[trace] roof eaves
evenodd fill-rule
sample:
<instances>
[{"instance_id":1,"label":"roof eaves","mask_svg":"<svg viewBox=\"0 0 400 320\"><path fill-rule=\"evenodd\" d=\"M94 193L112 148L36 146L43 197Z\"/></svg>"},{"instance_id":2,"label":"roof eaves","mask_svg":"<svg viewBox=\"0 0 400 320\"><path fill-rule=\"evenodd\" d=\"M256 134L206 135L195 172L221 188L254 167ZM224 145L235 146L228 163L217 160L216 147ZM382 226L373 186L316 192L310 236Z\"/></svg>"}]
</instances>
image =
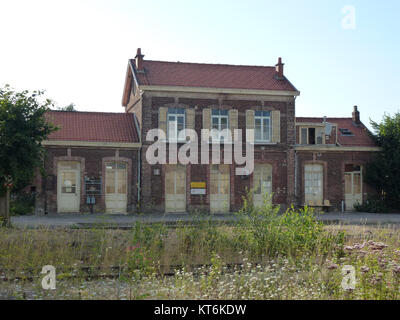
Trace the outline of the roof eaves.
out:
<instances>
[{"instance_id":1,"label":"roof eaves","mask_svg":"<svg viewBox=\"0 0 400 320\"><path fill-rule=\"evenodd\" d=\"M253 89L247 89L225 88L203 87L172 86L170 85L141 85L140 88L141 90L156 91L172 91L193 92L216 93L244 94L264 95L287 96L299 96L301 91L283 90L275 90Z\"/></svg>"}]
</instances>

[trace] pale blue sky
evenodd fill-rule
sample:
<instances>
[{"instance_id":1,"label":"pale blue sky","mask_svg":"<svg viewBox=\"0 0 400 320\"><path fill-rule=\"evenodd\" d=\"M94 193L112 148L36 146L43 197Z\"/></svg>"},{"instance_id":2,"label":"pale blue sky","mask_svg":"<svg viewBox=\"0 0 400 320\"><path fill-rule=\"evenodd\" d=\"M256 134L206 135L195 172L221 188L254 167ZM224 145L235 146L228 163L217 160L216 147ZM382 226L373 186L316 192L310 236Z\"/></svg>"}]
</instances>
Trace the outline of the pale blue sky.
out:
<instances>
[{"instance_id":1,"label":"pale blue sky","mask_svg":"<svg viewBox=\"0 0 400 320\"><path fill-rule=\"evenodd\" d=\"M134 1L123 0L117 1L37 1L0 0L2 42L0 53L0 86L8 83L18 89L47 89L47 95L63 106L73 102L79 110L122 112L121 99L128 58L133 58L137 47L141 47L146 59L177 61L259 65L274 65L280 55L285 63L285 74L301 93L296 105L296 116L326 116L346 117L351 115L353 105L359 105L362 121L367 124L370 118L380 120L384 112L393 113L400 109L398 98L400 91L400 20L400 0L369 1L361 0L346 0L215 1L150 1L146 0ZM356 11L356 28L352 30L342 29L342 8L346 5L353 5Z\"/></svg>"}]
</instances>

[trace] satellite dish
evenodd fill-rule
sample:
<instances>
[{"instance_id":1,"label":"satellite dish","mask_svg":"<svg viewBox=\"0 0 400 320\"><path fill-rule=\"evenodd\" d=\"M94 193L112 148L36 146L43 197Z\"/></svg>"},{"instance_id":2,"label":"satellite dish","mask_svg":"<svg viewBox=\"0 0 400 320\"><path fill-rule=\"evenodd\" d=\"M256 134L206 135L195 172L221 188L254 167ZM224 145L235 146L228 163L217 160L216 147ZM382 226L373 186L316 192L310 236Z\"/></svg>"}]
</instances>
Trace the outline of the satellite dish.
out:
<instances>
[{"instance_id":1,"label":"satellite dish","mask_svg":"<svg viewBox=\"0 0 400 320\"><path fill-rule=\"evenodd\" d=\"M332 123L328 123L328 121L325 125L325 135L326 135L330 136L332 131L332 127L333 127Z\"/></svg>"}]
</instances>

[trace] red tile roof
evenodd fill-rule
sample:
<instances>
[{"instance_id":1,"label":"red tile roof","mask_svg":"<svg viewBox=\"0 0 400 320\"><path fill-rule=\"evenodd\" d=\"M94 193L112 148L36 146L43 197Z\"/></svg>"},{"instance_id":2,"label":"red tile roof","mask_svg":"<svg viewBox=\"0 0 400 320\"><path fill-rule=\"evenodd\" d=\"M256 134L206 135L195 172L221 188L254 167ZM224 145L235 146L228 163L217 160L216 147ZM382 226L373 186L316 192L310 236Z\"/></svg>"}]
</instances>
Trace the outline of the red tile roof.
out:
<instances>
[{"instance_id":1,"label":"red tile roof","mask_svg":"<svg viewBox=\"0 0 400 320\"><path fill-rule=\"evenodd\" d=\"M134 115L131 113L113 113L91 112L77 112L55 111L51 111L46 114L46 119L60 128L60 129L49 136L48 140L77 141L100 142L113 142L132 143L139 142L138 136L134 122Z\"/></svg>"},{"instance_id":2,"label":"red tile roof","mask_svg":"<svg viewBox=\"0 0 400 320\"><path fill-rule=\"evenodd\" d=\"M213 88L236 89L272 90L291 91L298 91L286 78L279 80L275 78L275 67L234 65L173 62L143 60L144 72L135 72L140 85L154 85L173 86L196 87ZM130 60L133 67L135 68L135 60Z\"/></svg>"},{"instance_id":3,"label":"red tile roof","mask_svg":"<svg viewBox=\"0 0 400 320\"><path fill-rule=\"evenodd\" d=\"M326 121L333 124L337 124L338 142L342 146L355 146L376 147L374 142L368 133L368 129L361 123L357 127L353 122L352 118L326 118ZM299 123L305 122L312 123L319 123L323 122L324 118L302 117L296 117L296 122ZM349 129L353 135L347 136L342 134L338 129Z\"/></svg>"}]
</instances>

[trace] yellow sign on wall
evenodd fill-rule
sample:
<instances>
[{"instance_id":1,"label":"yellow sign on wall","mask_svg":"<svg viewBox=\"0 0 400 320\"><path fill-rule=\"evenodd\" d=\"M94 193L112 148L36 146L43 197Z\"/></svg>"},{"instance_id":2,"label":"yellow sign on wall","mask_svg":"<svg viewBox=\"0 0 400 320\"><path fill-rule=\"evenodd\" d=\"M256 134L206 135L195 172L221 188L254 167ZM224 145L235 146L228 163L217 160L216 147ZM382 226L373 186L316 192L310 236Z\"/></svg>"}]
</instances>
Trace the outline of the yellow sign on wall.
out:
<instances>
[{"instance_id":1,"label":"yellow sign on wall","mask_svg":"<svg viewBox=\"0 0 400 320\"><path fill-rule=\"evenodd\" d=\"M205 189L206 187L206 183L204 182L191 182L191 188Z\"/></svg>"}]
</instances>

